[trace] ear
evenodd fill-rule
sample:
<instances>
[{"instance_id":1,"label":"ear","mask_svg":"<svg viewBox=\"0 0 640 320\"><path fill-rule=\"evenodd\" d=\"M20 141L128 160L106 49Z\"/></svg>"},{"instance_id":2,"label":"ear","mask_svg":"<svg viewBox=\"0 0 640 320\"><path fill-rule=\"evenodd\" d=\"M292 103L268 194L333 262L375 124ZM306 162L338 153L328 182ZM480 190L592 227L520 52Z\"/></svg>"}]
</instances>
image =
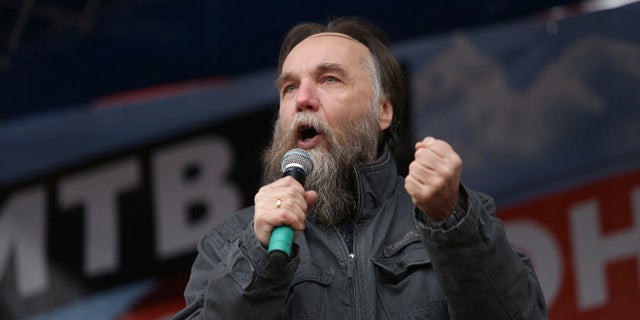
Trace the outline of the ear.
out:
<instances>
[{"instance_id":1,"label":"ear","mask_svg":"<svg viewBox=\"0 0 640 320\"><path fill-rule=\"evenodd\" d=\"M391 124L393 117L393 107L388 97L385 97L383 104L380 106L379 111L378 121L380 126L381 131L383 131L387 129Z\"/></svg>"}]
</instances>

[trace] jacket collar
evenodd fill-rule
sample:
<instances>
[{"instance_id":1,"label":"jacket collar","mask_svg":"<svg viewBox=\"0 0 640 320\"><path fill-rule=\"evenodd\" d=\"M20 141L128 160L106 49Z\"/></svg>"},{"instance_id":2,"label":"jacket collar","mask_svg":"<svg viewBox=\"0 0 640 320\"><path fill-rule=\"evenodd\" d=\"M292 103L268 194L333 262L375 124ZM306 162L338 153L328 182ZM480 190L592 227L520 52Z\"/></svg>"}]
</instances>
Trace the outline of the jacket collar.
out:
<instances>
[{"instance_id":1,"label":"jacket collar","mask_svg":"<svg viewBox=\"0 0 640 320\"><path fill-rule=\"evenodd\" d=\"M355 178L357 182L356 186L358 194L359 203L358 204L360 218L367 218L373 216L384 201L388 199L394 192L400 180L398 178L396 164L387 147L377 160L370 164L357 166L355 169Z\"/></svg>"}]
</instances>

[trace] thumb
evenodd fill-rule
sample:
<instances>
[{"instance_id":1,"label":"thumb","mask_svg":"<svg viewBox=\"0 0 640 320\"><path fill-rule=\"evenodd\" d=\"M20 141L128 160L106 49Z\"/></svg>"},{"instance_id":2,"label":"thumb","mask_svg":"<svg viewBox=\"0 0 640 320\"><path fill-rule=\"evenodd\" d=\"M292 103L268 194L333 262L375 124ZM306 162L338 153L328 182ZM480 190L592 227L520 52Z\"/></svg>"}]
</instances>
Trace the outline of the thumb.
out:
<instances>
[{"instance_id":1,"label":"thumb","mask_svg":"<svg viewBox=\"0 0 640 320\"><path fill-rule=\"evenodd\" d=\"M313 190L308 190L310 191L305 191L305 199L307 203L308 209L307 208L307 213L312 210L316 203L319 196L317 192Z\"/></svg>"},{"instance_id":2,"label":"thumb","mask_svg":"<svg viewBox=\"0 0 640 320\"><path fill-rule=\"evenodd\" d=\"M415 146L416 151L417 150L423 148L432 143L436 140L434 137L428 136L430 137L426 137L422 140L417 142Z\"/></svg>"}]
</instances>

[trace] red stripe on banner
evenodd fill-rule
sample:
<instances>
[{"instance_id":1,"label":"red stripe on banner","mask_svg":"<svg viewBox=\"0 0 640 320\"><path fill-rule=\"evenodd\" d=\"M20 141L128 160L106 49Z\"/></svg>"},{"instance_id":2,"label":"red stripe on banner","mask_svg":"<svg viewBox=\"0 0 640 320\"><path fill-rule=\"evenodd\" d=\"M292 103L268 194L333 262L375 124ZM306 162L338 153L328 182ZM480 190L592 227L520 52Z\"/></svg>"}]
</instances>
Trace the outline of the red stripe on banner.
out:
<instances>
[{"instance_id":1,"label":"red stripe on banner","mask_svg":"<svg viewBox=\"0 0 640 320\"><path fill-rule=\"evenodd\" d=\"M153 320L168 319L176 313L185 307L185 302L183 296L183 292L188 280L189 274L181 274L181 275L169 277L161 279L157 287L153 290L130 310L125 314L119 317L118 320Z\"/></svg>"},{"instance_id":2,"label":"red stripe on banner","mask_svg":"<svg viewBox=\"0 0 640 320\"><path fill-rule=\"evenodd\" d=\"M198 90L208 90L218 88L222 88L229 85L232 81L228 78L222 77L214 77L209 78L178 83L173 83L144 88L123 92L112 94L95 99L91 104L95 108L106 108L117 107L154 100L158 100Z\"/></svg>"},{"instance_id":3,"label":"red stripe on banner","mask_svg":"<svg viewBox=\"0 0 640 320\"><path fill-rule=\"evenodd\" d=\"M640 309L640 169L609 177L561 192L529 201L500 211L499 215L504 219L507 232L510 226L517 225L519 231L528 230L529 239L521 240L516 245L529 254L533 262L544 289L552 319L638 319ZM560 255L548 254L556 250ZM534 249L543 247L545 253L541 250ZM543 242L552 246L542 246Z\"/></svg>"}]
</instances>

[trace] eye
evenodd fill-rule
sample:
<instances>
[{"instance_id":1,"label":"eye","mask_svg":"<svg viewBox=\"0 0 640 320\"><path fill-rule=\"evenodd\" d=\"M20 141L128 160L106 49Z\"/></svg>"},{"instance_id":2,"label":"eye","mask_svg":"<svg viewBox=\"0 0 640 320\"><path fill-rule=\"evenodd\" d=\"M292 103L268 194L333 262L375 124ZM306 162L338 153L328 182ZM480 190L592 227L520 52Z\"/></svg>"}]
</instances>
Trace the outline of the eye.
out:
<instances>
[{"instance_id":1,"label":"eye","mask_svg":"<svg viewBox=\"0 0 640 320\"><path fill-rule=\"evenodd\" d=\"M297 88L298 87L292 84L289 84L284 86L283 87L282 91L284 95L285 94L295 91Z\"/></svg>"},{"instance_id":2,"label":"eye","mask_svg":"<svg viewBox=\"0 0 640 320\"><path fill-rule=\"evenodd\" d=\"M338 79L333 76L327 76L324 78L324 82L327 83L333 83L338 81Z\"/></svg>"}]
</instances>

